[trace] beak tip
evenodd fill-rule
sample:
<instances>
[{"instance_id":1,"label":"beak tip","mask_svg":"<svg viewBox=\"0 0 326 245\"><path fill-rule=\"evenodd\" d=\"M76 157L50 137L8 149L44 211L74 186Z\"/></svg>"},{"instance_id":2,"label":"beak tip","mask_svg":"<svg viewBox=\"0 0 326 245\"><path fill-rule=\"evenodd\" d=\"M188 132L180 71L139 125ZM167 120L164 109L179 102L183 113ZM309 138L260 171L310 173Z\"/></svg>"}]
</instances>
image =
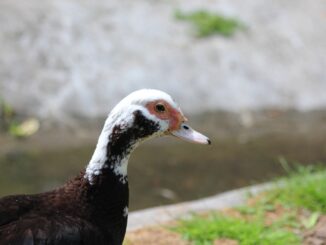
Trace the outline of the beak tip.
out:
<instances>
[{"instance_id":1,"label":"beak tip","mask_svg":"<svg viewBox=\"0 0 326 245\"><path fill-rule=\"evenodd\" d=\"M207 144L210 145L211 145L211 140L209 139L207 139Z\"/></svg>"}]
</instances>

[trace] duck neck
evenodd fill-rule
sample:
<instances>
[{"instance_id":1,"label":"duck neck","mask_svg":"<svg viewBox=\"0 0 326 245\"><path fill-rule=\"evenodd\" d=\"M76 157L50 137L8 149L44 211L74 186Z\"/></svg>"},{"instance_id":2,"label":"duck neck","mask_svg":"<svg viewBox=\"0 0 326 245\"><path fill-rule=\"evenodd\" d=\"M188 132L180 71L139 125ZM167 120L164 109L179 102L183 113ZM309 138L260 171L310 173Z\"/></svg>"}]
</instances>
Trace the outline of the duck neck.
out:
<instances>
[{"instance_id":1,"label":"duck neck","mask_svg":"<svg viewBox=\"0 0 326 245\"><path fill-rule=\"evenodd\" d=\"M143 140L156 135L160 126L158 123L147 118L143 114L140 110L135 110L130 116L117 118L113 115L108 117L106 121L100 136L94 153L86 169L85 178L89 181L90 185L98 184L98 180L108 177L112 180L113 179L122 184L128 184L127 170L129 158L132 152Z\"/></svg>"},{"instance_id":2,"label":"duck neck","mask_svg":"<svg viewBox=\"0 0 326 245\"><path fill-rule=\"evenodd\" d=\"M82 189L82 196L86 197L87 202L93 216L101 226L115 230L124 234L128 212L129 198L129 192L127 172L128 162L131 153L140 141L135 139L129 129L133 128L131 123L127 123L123 121L113 124L110 116L106 121L100 136L94 153L85 171L84 178L86 188Z\"/></svg>"},{"instance_id":3,"label":"duck neck","mask_svg":"<svg viewBox=\"0 0 326 245\"><path fill-rule=\"evenodd\" d=\"M90 185L97 185L100 178L103 182L104 177L108 177L112 180L114 179L122 184L127 184L128 180L127 177L127 170L129 158L131 153L137 144L138 143L127 138L129 138L125 129L119 124L113 125L106 123L99 138L96 148L92 157L86 169L85 178L89 181Z\"/></svg>"}]
</instances>

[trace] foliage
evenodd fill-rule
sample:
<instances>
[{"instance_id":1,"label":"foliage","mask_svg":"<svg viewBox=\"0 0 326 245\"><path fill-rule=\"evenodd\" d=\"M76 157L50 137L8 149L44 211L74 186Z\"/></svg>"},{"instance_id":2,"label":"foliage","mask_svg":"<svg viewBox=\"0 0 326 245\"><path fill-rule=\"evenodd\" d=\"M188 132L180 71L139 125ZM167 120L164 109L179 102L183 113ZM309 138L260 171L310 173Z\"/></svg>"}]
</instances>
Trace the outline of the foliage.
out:
<instances>
[{"instance_id":1,"label":"foliage","mask_svg":"<svg viewBox=\"0 0 326 245\"><path fill-rule=\"evenodd\" d=\"M174 229L182 234L185 238L190 240L199 245L210 244L215 240L221 238L225 238L237 240L241 244L281 244L300 244L300 238L290 230L306 229L310 229L315 226L321 213L326 213L326 197L325 193L326 185L326 172L325 168L315 167L310 166L306 167L297 167L294 171L285 163L285 167L289 172L288 177L282 178L276 181L274 188L258 196L254 197L255 201L253 204L239 207L235 209L240 215L236 217L229 216L219 213L211 213L206 217L198 216L194 216L190 219L181 221L180 225ZM277 219L266 225L266 217L269 212L273 212L278 214ZM304 218L298 215L302 209L310 210L310 215Z\"/></svg>"},{"instance_id":2,"label":"foliage","mask_svg":"<svg viewBox=\"0 0 326 245\"><path fill-rule=\"evenodd\" d=\"M12 136L16 137L21 138L27 137L32 135L38 131L40 124L38 120L34 118L29 118L22 121L19 121L13 108L0 97L0 127L1 127L3 131L7 132Z\"/></svg>"},{"instance_id":3,"label":"foliage","mask_svg":"<svg viewBox=\"0 0 326 245\"><path fill-rule=\"evenodd\" d=\"M227 17L217 14L205 11L206 10L200 10L187 14L177 10L175 15L177 19L187 21L191 23L195 26L197 33L198 37L205 37L210 36L215 34L219 34L227 37L232 36L235 32L237 30L244 27L244 26L239 20L232 18Z\"/></svg>"}]
</instances>

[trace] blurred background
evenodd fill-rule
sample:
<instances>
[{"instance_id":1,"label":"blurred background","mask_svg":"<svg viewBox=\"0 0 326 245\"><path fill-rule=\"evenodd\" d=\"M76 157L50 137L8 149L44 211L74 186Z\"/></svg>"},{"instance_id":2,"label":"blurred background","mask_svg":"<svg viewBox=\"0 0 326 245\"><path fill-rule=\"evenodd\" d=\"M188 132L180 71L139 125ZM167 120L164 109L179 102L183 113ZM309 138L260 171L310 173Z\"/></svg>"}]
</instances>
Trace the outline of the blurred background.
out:
<instances>
[{"instance_id":1,"label":"blurred background","mask_svg":"<svg viewBox=\"0 0 326 245\"><path fill-rule=\"evenodd\" d=\"M326 161L326 2L322 0L307 1L303 0L232 0L124 0L120 1L52 0L2 0L0 6L0 196L16 193L33 193L48 190L62 184L86 166L92 154L106 115L119 100L134 90L142 88L156 88L168 92L177 100L193 127L209 136L214 144L210 147L193 145L170 138L156 140L142 146L132 156L129 167L132 210L206 197L223 191L266 181L283 174L287 164L321 164Z\"/></svg>"}]
</instances>

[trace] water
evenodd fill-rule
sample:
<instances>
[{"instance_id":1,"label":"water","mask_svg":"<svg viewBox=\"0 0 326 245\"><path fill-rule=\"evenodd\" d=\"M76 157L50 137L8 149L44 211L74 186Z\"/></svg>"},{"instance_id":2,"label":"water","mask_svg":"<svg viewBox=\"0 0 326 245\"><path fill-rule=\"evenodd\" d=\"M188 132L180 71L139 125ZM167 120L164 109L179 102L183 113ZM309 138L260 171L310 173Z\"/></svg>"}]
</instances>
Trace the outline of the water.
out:
<instances>
[{"instance_id":1,"label":"water","mask_svg":"<svg viewBox=\"0 0 326 245\"><path fill-rule=\"evenodd\" d=\"M129 167L129 177L131 198L130 203L131 210L201 198L231 189L269 180L285 173L279 161L280 158L286 158L290 163L297 162L304 164L326 162L326 147L324 126L326 118L319 113L315 115L309 114L305 116L290 113L290 115L280 115L270 120L264 119L256 120L259 116L255 116L255 127L247 128L239 127L236 117L221 114L207 115L199 120L193 120L197 128L205 128L205 132L212 137L213 144L209 146L197 145L181 142L173 138L168 138L153 141L138 148L131 157ZM48 190L61 185L68 179L76 174L85 167L90 158L95 146L95 141L76 147L67 146L63 148L44 150L38 148L26 149L22 147L15 147L0 156L0 196L16 193L33 193ZM228 121L230 121L227 128L222 125ZM198 124L203 119L206 123ZM50 136L46 141L51 142ZM218 127L216 121L220 122Z\"/></svg>"}]
</instances>

